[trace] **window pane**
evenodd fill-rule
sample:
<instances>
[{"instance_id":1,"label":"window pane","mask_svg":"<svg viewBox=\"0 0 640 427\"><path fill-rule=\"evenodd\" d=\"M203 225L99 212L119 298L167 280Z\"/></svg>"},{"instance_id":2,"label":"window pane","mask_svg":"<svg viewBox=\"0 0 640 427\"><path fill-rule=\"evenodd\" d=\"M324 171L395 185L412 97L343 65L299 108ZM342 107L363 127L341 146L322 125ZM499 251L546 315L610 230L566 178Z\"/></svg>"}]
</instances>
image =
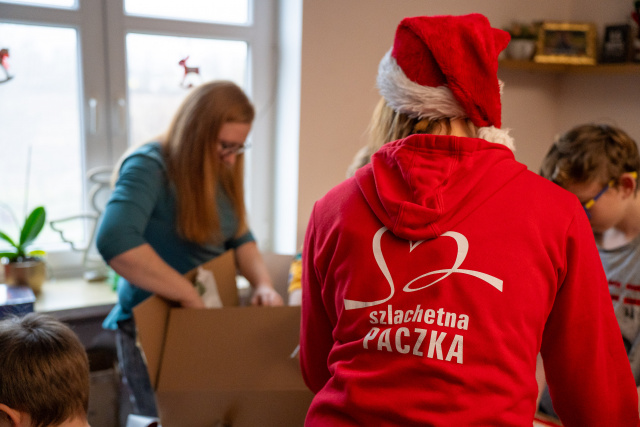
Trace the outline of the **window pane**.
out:
<instances>
[{"instance_id":1,"label":"window pane","mask_svg":"<svg viewBox=\"0 0 640 427\"><path fill-rule=\"evenodd\" d=\"M2 0L3 2L10 3L25 5L38 6L44 6L66 8L77 8L76 0Z\"/></svg>"},{"instance_id":2,"label":"window pane","mask_svg":"<svg viewBox=\"0 0 640 427\"><path fill-rule=\"evenodd\" d=\"M55 219L83 212L82 184L81 131L79 118L78 43L75 29L11 24L0 24L0 48L9 48L8 66L11 79L0 84L0 169L3 181L0 191L0 202L9 206L21 223L30 209L39 205L46 206L48 219ZM48 244L56 243L67 249L69 245L62 245L60 237L47 226L37 241L39 246L52 249ZM0 230L7 231L15 238L16 229L9 214L0 207ZM82 224L76 224L70 232L75 238L83 238ZM0 80L5 80L5 75L0 67Z\"/></svg>"},{"instance_id":3,"label":"window pane","mask_svg":"<svg viewBox=\"0 0 640 427\"><path fill-rule=\"evenodd\" d=\"M183 0L179 1L171 0L125 0L125 11L127 14L170 19L225 23L236 24L243 24L248 22L248 0Z\"/></svg>"},{"instance_id":4,"label":"window pane","mask_svg":"<svg viewBox=\"0 0 640 427\"><path fill-rule=\"evenodd\" d=\"M230 80L245 88L248 49L246 42L135 34L128 34L126 39L128 88L130 128L129 143L133 145L148 141L167 129L175 112L191 85L196 86L203 82L219 79ZM185 58L187 67L197 68L198 73L191 71L185 74L185 68L178 63Z\"/></svg>"}]
</instances>

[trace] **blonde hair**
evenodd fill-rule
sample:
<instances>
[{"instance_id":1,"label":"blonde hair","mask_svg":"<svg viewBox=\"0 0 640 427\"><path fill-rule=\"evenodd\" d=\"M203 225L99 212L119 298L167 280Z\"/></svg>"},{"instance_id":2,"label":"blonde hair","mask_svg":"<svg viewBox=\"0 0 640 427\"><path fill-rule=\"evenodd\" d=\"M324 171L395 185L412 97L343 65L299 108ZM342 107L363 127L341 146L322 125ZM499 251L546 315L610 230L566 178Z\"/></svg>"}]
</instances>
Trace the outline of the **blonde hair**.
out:
<instances>
[{"instance_id":1,"label":"blonde hair","mask_svg":"<svg viewBox=\"0 0 640 427\"><path fill-rule=\"evenodd\" d=\"M386 143L405 138L410 135L415 134L450 134L451 130L450 119L444 118L436 120L432 120L425 118L413 118L403 113L398 112L392 109L387 103L385 99L381 97L373 113L368 132L369 136L368 143L357 152L352 162L347 171L347 176L353 176L356 170L370 162L372 155ZM466 122L471 134L476 135L478 130L468 118Z\"/></svg>"}]
</instances>

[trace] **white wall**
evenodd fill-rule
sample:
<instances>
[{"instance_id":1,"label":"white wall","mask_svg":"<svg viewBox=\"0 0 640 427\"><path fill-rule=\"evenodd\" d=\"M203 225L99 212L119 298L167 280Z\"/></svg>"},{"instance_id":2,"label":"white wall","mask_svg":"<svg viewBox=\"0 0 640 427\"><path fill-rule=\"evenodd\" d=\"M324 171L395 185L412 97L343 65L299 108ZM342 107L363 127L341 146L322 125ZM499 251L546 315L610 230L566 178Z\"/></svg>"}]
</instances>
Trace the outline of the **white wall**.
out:
<instances>
[{"instance_id":1,"label":"white wall","mask_svg":"<svg viewBox=\"0 0 640 427\"><path fill-rule=\"evenodd\" d=\"M626 21L632 2L617 0L574 0L568 1L546 0L533 2L528 0L461 0L454 2L426 0L306 0L303 4L300 135L299 191L298 200L298 244L301 245L313 203L344 178L346 169L355 153L365 142L365 133L373 109L379 97L375 85L377 66L384 53L390 48L397 25L403 17L420 15L484 13L496 28L506 27L513 20L525 21L544 20L588 20L602 25ZM607 118L629 132L636 140L640 140L640 87L638 76L567 76L550 73L539 73L501 70L498 76L506 83L503 98L503 127L510 128L516 141L516 158L536 172L554 136L579 123Z\"/></svg>"}]
</instances>

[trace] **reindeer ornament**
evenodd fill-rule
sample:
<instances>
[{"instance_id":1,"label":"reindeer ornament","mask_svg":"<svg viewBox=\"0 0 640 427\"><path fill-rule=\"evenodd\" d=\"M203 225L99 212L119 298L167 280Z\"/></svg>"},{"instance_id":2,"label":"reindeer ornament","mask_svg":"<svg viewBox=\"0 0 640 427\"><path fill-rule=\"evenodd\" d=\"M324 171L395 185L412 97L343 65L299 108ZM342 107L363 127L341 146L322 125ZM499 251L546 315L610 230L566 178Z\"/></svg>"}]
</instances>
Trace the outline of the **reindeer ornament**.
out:
<instances>
[{"instance_id":1,"label":"reindeer ornament","mask_svg":"<svg viewBox=\"0 0 640 427\"><path fill-rule=\"evenodd\" d=\"M0 49L0 67L4 73L5 74L5 78L1 80L0 79L0 83L3 83L8 81L14 77L9 74L8 68L9 68L8 62L9 54L9 50L5 48L1 48L3 49Z\"/></svg>"},{"instance_id":2,"label":"reindeer ornament","mask_svg":"<svg viewBox=\"0 0 640 427\"><path fill-rule=\"evenodd\" d=\"M185 88L189 88L193 87L193 83L189 81L194 79L188 79L189 76L194 77L198 77L199 81L200 77L199 67L191 67L187 66L186 61L190 58L188 56L181 60L177 63L184 68L183 78L180 85Z\"/></svg>"}]
</instances>

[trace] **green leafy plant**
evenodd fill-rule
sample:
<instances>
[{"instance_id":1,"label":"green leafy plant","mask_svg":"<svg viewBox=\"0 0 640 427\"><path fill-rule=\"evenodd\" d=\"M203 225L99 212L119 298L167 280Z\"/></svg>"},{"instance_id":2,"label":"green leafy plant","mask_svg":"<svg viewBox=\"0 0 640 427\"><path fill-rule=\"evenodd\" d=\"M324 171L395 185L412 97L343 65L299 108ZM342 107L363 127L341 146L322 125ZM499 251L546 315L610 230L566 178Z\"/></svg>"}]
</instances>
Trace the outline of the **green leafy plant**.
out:
<instances>
[{"instance_id":1,"label":"green leafy plant","mask_svg":"<svg viewBox=\"0 0 640 427\"><path fill-rule=\"evenodd\" d=\"M18 240L14 240L0 230L0 238L8 243L12 248L10 251L0 252L0 258L6 257L11 262L21 261L26 259L43 255L43 251L33 251L27 252L27 248L32 244L42 230L45 223L46 215L45 208L41 206L35 208L28 216L20 230L20 235Z\"/></svg>"}]
</instances>

